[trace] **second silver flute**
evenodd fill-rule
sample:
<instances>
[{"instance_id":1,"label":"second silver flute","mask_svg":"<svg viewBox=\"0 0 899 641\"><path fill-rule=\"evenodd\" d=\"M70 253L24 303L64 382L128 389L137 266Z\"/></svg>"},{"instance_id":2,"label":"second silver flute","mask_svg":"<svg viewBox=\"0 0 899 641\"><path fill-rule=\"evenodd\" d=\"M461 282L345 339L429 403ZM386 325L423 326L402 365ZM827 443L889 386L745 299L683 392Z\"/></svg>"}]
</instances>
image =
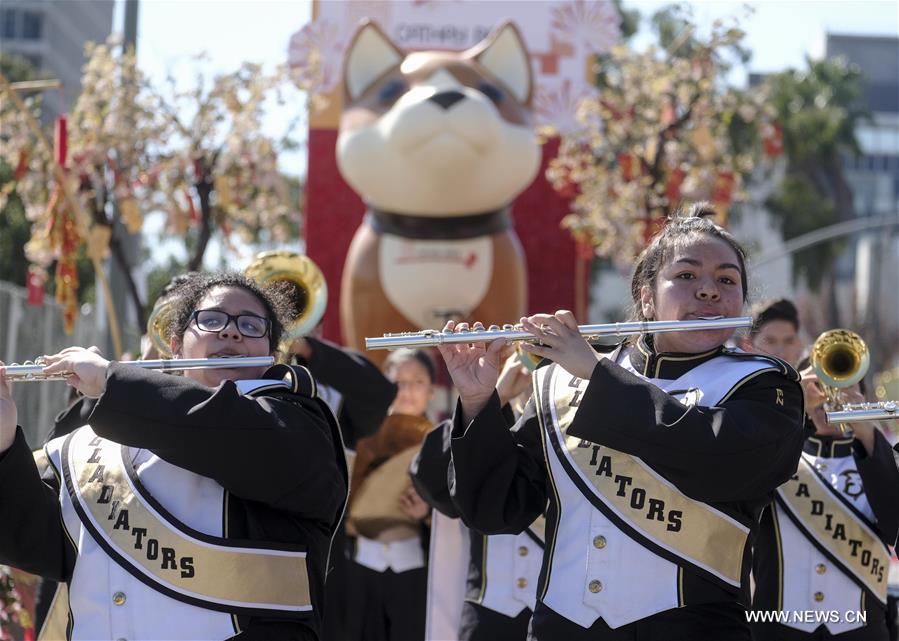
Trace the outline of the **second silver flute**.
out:
<instances>
[{"instance_id":1,"label":"second silver flute","mask_svg":"<svg viewBox=\"0 0 899 641\"><path fill-rule=\"evenodd\" d=\"M446 344L485 342L500 339L512 341L539 341L540 338L518 326L507 326L486 329L455 332L446 332L435 330L386 334L381 337L365 338L365 347L370 350L422 347L434 347ZM579 333L589 341L602 337L621 337L646 333L749 328L752 324L752 317L736 317L689 320L659 321L643 321L588 325L578 326Z\"/></svg>"},{"instance_id":2,"label":"second silver flute","mask_svg":"<svg viewBox=\"0 0 899 641\"><path fill-rule=\"evenodd\" d=\"M828 411L825 414L828 424L834 424L899 419L899 404L895 401L882 401L856 404L847 404L838 411Z\"/></svg>"}]
</instances>

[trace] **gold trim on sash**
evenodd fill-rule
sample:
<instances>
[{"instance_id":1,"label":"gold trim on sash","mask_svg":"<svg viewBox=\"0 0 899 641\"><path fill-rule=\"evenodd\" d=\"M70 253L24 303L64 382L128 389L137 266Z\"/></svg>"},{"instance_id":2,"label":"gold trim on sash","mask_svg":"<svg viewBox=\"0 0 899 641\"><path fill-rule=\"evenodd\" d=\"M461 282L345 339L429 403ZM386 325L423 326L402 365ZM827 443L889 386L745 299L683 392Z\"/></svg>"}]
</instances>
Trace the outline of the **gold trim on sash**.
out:
<instances>
[{"instance_id":1,"label":"gold trim on sash","mask_svg":"<svg viewBox=\"0 0 899 641\"><path fill-rule=\"evenodd\" d=\"M37 641L67 641L67 630L70 617L68 590L66 583L60 583L57 587L47 613L46 617L37 637Z\"/></svg>"},{"instance_id":2,"label":"gold trim on sash","mask_svg":"<svg viewBox=\"0 0 899 641\"><path fill-rule=\"evenodd\" d=\"M532 524L528 526L528 528L533 536L537 538L540 542L545 543L546 517L542 515L536 518Z\"/></svg>"},{"instance_id":3,"label":"gold trim on sash","mask_svg":"<svg viewBox=\"0 0 899 641\"><path fill-rule=\"evenodd\" d=\"M813 471L809 462L802 456L795 476L777 490L779 497L795 519L801 523L801 530L826 552L863 587L879 599L883 605L886 601L890 556L889 551L874 531L834 495L835 490Z\"/></svg>"},{"instance_id":4,"label":"gold trim on sash","mask_svg":"<svg viewBox=\"0 0 899 641\"><path fill-rule=\"evenodd\" d=\"M551 379L552 421L557 437L564 446L564 454L574 465L580 477L601 501L629 525L653 542L677 556L707 571L733 586L741 586L743 555L750 529L727 515L702 502L690 499L638 458L567 434L589 381L575 378L560 368L554 366Z\"/></svg>"},{"instance_id":5,"label":"gold trim on sash","mask_svg":"<svg viewBox=\"0 0 899 641\"><path fill-rule=\"evenodd\" d=\"M46 470L52 467L52 465L48 455L43 448L32 451L33 458L36 466L40 474L43 475Z\"/></svg>"},{"instance_id":6,"label":"gold trim on sash","mask_svg":"<svg viewBox=\"0 0 899 641\"><path fill-rule=\"evenodd\" d=\"M555 521L551 524L552 530L552 540L548 550L546 546L546 539L544 539L544 562L545 579L539 595L539 600L543 600L547 594L551 581L557 536L561 518L561 500L552 470L552 465L549 459L549 451L550 445L546 436L551 428L552 417L546 416L546 409L541 401L542 377L546 375L540 368L532 373L532 386L534 393L537 417L541 428L541 442L543 449L545 466L553 495L550 500L550 504L555 500Z\"/></svg>"},{"instance_id":7,"label":"gold trim on sash","mask_svg":"<svg viewBox=\"0 0 899 641\"><path fill-rule=\"evenodd\" d=\"M778 611L783 611L784 580L783 574L784 572L784 565L783 548L779 522L778 510L776 501L773 501L770 505L772 524L776 542L778 569L778 600L777 607Z\"/></svg>"},{"instance_id":8,"label":"gold trim on sash","mask_svg":"<svg viewBox=\"0 0 899 641\"><path fill-rule=\"evenodd\" d=\"M121 446L93 435L92 431L85 428L76 432L69 443L68 460L64 462L74 483L75 498L82 509L80 515L103 540L98 542L109 546L138 572L165 593L173 592L203 602L223 606L292 612L311 611L311 604L305 552L230 546L201 539L181 530L162 516L137 493L125 469Z\"/></svg>"}]
</instances>

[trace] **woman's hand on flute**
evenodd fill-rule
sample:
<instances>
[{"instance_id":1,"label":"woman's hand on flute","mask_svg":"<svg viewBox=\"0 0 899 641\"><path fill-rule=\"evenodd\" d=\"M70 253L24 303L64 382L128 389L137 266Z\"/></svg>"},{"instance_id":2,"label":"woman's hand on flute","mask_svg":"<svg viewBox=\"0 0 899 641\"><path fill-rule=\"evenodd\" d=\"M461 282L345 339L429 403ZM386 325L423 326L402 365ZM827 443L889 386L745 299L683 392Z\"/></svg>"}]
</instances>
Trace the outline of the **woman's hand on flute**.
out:
<instances>
[{"instance_id":1,"label":"woman's hand on flute","mask_svg":"<svg viewBox=\"0 0 899 641\"><path fill-rule=\"evenodd\" d=\"M466 423L472 419L484 408L495 389L502 364L502 351L507 341L502 339L492 341L489 345L483 342L473 343L443 344L438 347L460 396L464 419ZM457 326L454 321L448 321L443 330L445 332L456 332L468 330L468 323L461 323ZM484 330L483 324L476 321L472 329Z\"/></svg>"},{"instance_id":2,"label":"woman's hand on flute","mask_svg":"<svg viewBox=\"0 0 899 641\"><path fill-rule=\"evenodd\" d=\"M92 398L99 398L105 390L107 369L109 365L109 361L101 356L98 348L92 347L87 349L79 347L70 347L57 354L43 358L47 364L43 371L48 374L72 373L66 378L66 383L73 387L85 396Z\"/></svg>"},{"instance_id":3,"label":"woman's hand on flute","mask_svg":"<svg viewBox=\"0 0 899 641\"><path fill-rule=\"evenodd\" d=\"M0 454L6 451L11 446L15 439L17 423L17 408L11 394L11 387L9 382L6 377L6 369L3 362L0 360Z\"/></svg>"},{"instance_id":4,"label":"woman's hand on flute","mask_svg":"<svg viewBox=\"0 0 899 641\"><path fill-rule=\"evenodd\" d=\"M537 345L526 343L522 345L522 349L539 357L550 359L574 376L584 379L589 379L602 356L593 349L580 333L573 314L566 310L560 310L553 314L539 314L524 318L520 321L524 329L535 335L542 345Z\"/></svg>"}]
</instances>

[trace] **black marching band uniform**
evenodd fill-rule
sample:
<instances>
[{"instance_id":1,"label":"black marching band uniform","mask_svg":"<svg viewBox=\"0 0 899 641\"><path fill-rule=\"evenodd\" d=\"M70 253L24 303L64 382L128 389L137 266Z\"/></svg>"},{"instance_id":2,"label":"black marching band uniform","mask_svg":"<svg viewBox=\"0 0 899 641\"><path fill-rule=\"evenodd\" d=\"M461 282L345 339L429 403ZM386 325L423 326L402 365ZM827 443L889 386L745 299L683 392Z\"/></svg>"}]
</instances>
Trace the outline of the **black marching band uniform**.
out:
<instances>
[{"instance_id":1,"label":"black marching band uniform","mask_svg":"<svg viewBox=\"0 0 899 641\"><path fill-rule=\"evenodd\" d=\"M337 423L327 406L315 395L315 382L304 369L277 366L266 371L265 380L226 381L213 390L188 379L113 363L109 367L105 390L88 418L89 424L50 442L33 458L20 428L13 445L0 460L0 561L68 584L69 617L55 630L71 639L224 639L240 634L240 639L319 639L320 612L329 547L346 502L347 472ZM46 625L59 625L52 614Z\"/></svg>"},{"instance_id":2,"label":"black marching band uniform","mask_svg":"<svg viewBox=\"0 0 899 641\"><path fill-rule=\"evenodd\" d=\"M625 346L597 364L589 381L576 378L554 364L536 370L533 397L512 431L505 422L496 394L468 426L457 408L451 441L453 502L468 526L487 534L523 532L546 508L546 546L530 633L537 639L665 639L748 639L744 607L748 605L751 552L760 513L776 488L793 475L804 439L803 398L797 373L781 361L721 347L703 354L656 354L643 337L635 347Z\"/></svg>"},{"instance_id":3,"label":"black marching band uniform","mask_svg":"<svg viewBox=\"0 0 899 641\"><path fill-rule=\"evenodd\" d=\"M348 468L352 469L355 445L359 439L373 435L378 429L396 395L396 386L369 360L354 351L342 348L326 340L306 337L313 352L308 359L296 358L297 364L307 367L318 384L318 393L337 416L347 453ZM342 520L335 534L326 585L324 624L322 638L331 641L343 641L349 638L348 623L349 613L354 607L355 583L359 578L351 576L350 561L354 553L352 541L346 536L345 526Z\"/></svg>"},{"instance_id":4,"label":"black marching band uniform","mask_svg":"<svg viewBox=\"0 0 899 641\"><path fill-rule=\"evenodd\" d=\"M353 450L358 439L373 435L382 423L396 395L396 387L371 361L353 350L342 348L326 340L306 337L313 351L309 359L296 358L296 364L307 368L317 382L318 396L330 406L338 420L346 448Z\"/></svg>"},{"instance_id":5,"label":"black marching band uniform","mask_svg":"<svg viewBox=\"0 0 899 641\"><path fill-rule=\"evenodd\" d=\"M523 641L527 636L528 625L534 609L538 581L543 555L545 518L542 514L520 534L496 535L489 536L469 529L469 556L465 595L457 639L461 641ZM452 502L448 480L451 457L452 421L444 421L428 434L410 470L413 483L420 496L432 507L450 518L459 518L460 514ZM515 417L509 405L504 405L502 410L508 428L515 424ZM442 589L439 576L428 589Z\"/></svg>"},{"instance_id":6,"label":"black marching band uniform","mask_svg":"<svg viewBox=\"0 0 899 641\"><path fill-rule=\"evenodd\" d=\"M895 544L899 523L899 473L890 445L876 428L874 450L870 455L857 439L813 436L806 441L797 474L777 491L775 502L763 515L755 551L754 568L756 587L753 606L755 610L803 614L778 622L753 623L753 639L767 641L835 638L847 641L885 641L889 638L885 611L890 560L888 545ZM855 612L867 613L863 620L856 620Z\"/></svg>"}]
</instances>

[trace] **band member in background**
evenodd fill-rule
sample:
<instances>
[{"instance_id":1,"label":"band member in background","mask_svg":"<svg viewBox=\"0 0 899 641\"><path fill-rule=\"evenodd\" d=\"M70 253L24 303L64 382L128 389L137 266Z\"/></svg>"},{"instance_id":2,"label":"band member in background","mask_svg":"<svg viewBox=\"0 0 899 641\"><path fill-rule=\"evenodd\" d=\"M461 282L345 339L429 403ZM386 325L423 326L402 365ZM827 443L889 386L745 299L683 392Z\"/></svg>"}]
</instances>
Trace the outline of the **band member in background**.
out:
<instances>
[{"instance_id":1,"label":"band member in background","mask_svg":"<svg viewBox=\"0 0 899 641\"><path fill-rule=\"evenodd\" d=\"M295 364L306 367L313 375L320 387L319 395L327 402L338 418L346 447L355 449L356 442L360 439L373 434L377 431L397 393L397 387L372 362L354 350L342 347L317 336L297 338L291 345L289 350Z\"/></svg>"},{"instance_id":2,"label":"band member in background","mask_svg":"<svg viewBox=\"0 0 899 641\"><path fill-rule=\"evenodd\" d=\"M339 431L329 408L315 396L312 378L303 368L276 367L190 370L182 378L108 361L92 350L70 348L50 357L46 372L74 372L67 382L97 401L86 426L46 444L43 463L49 468L43 479L20 430L4 367L0 374L0 523L16 525L0 527L0 561L68 584L69 617L62 618L62 637L73 639L123 638L184 639L318 639L324 579L330 541L346 501L347 475ZM174 356L184 358L269 355L277 351L286 304L238 274L216 274L189 281L179 293L171 337ZM46 625L57 623L52 611Z\"/></svg>"},{"instance_id":3,"label":"band member in background","mask_svg":"<svg viewBox=\"0 0 899 641\"><path fill-rule=\"evenodd\" d=\"M289 346L289 357L298 365L306 367L316 380L319 396L327 402L337 417L346 447L348 463L351 467L357 440L373 435L377 431L397 393L396 386L369 360L354 350L342 347L320 338L320 323L310 336L297 338ZM341 523L334 540L326 585L326 605L322 637L339 641L349 638L347 613L351 607L350 593L354 592L356 579L351 573L349 563L355 543L346 536L345 525Z\"/></svg>"},{"instance_id":4,"label":"band member in background","mask_svg":"<svg viewBox=\"0 0 899 641\"><path fill-rule=\"evenodd\" d=\"M538 578L542 562L545 520L542 515L521 534L487 536L469 529L468 557L449 561L449 567L463 564L467 577L462 588L464 601L461 607L461 616L451 637L464 641L522 641L527 638L528 627L536 600ZM429 433L411 467L413 484L427 503L447 517L456 519L460 516L452 501L448 480L451 453L450 449L452 422L447 420ZM523 394L525 403L530 396L530 370L523 366L516 352L506 359L495 388L508 426L512 427L524 408L518 401ZM456 588L450 577L435 574L432 566L429 582L429 602L454 598L450 591ZM432 563L436 563L439 556L449 552L431 545ZM431 638L435 638L441 632L433 629ZM446 527L454 527L455 523L448 521Z\"/></svg>"},{"instance_id":5,"label":"band member in background","mask_svg":"<svg viewBox=\"0 0 899 641\"><path fill-rule=\"evenodd\" d=\"M435 365L427 351L404 349L391 353L384 365L386 375L397 387L397 395L383 424L376 434L359 441L351 482L351 500L346 525L356 535L354 556L350 573L357 583L351 592L351 609L343 615L350 619L348 638L369 641L404 641L424 638L430 508L415 491L408 476L409 463L433 425L427 416L428 407L434 395Z\"/></svg>"},{"instance_id":6,"label":"band member in background","mask_svg":"<svg viewBox=\"0 0 899 641\"><path fill-rule=\"evenodd\" d=\"M805 346L799 334L800 326L798 312L794 304L786 299L764 301L752 308L753 324L747 338L741 342L741 347L747 351L772 355L796 367L802 355Z\"/></svg>"},{"instance_id":7,"label":"band member in background","mask_svg":"<svg viewBox=\"0 0 899 641\"><path fill-rule=\"evenodd\" d=\"M776 500L763 514L755 550L754 575L756 582L753 610L785 613L783 622L753 623L753 639L760 641L795 641L811 639L838 639L848 641L887 641L889 637L886 618L887 584L891 554L887 546L895 544L899 527L899 471L891 448L875 422L854 422L851 433L844 435L838 425L827 424L825 413L825 395L806 358L801 365L807 415L816 432L806 440L797 475L777 490ZM847 403L865 402L857 384L841 391ZM789 615L809 612L816 615L808 618ZM861 621L855 614L866 613Z\"/></svg>"},{"instance_id":8,"label":"band member in background","mask_svg":"<svg viewBox=\"0 0 899 641\"><path fill-rule=\"evenodd\" d=\"M454 417L452 440L453 501L468 526L488 534L519 534L547 509L546 546L529 638L603 641L633 639L744 641L751 636L744 612L749 603L751 549L760 513L775 489L794 474L804 439L802 393L797 372L780 360L725 348L734 330L709 330L645 335L604 355L585 342L570 311L522 318L522 325L543 343L524 349L553 363L535 371L534 394L516 425L509 430L495 390L504 343L444 345L440 348L460 396ZM748 288L743 250L730 234L704 217L711 211L697 206L690 216L673 218L652 241L637 262L630 289L638 320L687 320L740 316ZM446 331L468 329L449 321Z\"/></svg>"}]
</instances>

